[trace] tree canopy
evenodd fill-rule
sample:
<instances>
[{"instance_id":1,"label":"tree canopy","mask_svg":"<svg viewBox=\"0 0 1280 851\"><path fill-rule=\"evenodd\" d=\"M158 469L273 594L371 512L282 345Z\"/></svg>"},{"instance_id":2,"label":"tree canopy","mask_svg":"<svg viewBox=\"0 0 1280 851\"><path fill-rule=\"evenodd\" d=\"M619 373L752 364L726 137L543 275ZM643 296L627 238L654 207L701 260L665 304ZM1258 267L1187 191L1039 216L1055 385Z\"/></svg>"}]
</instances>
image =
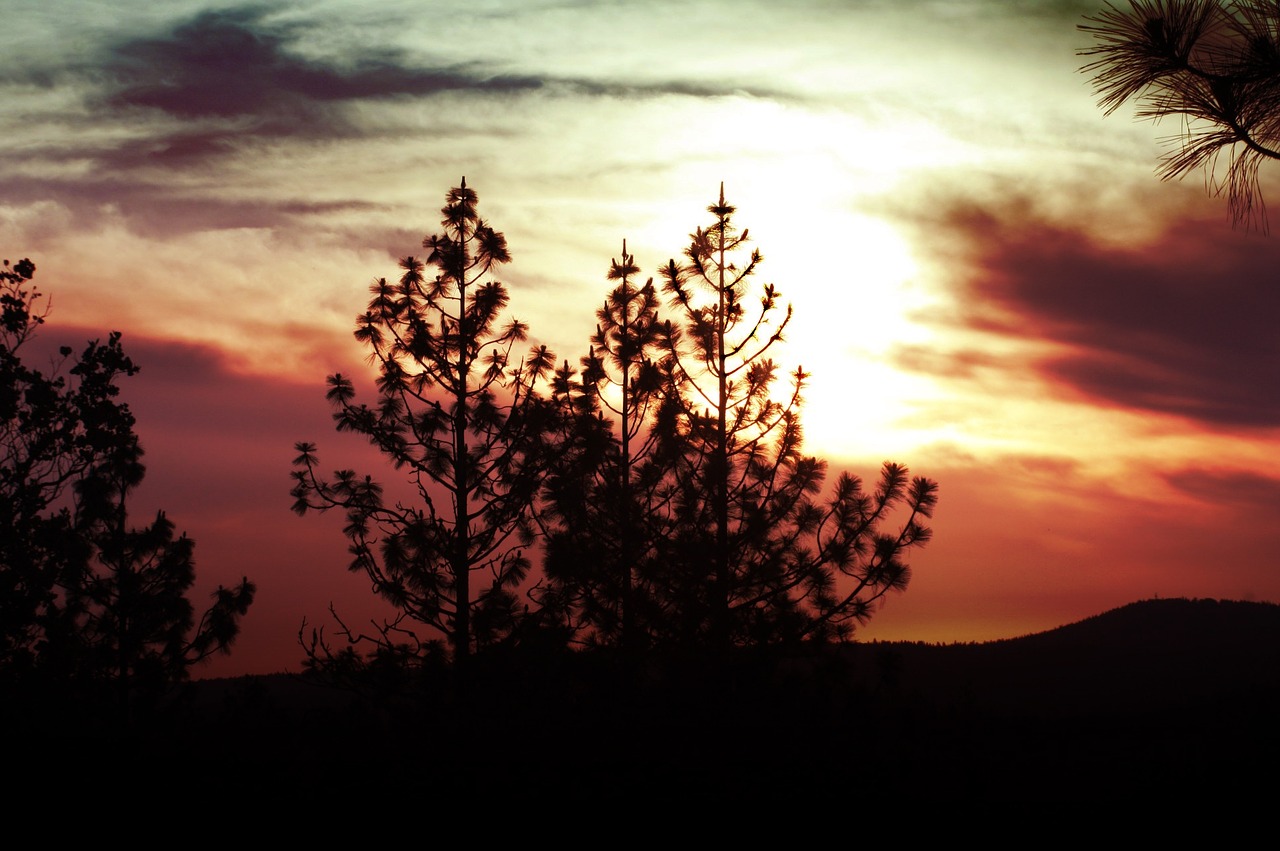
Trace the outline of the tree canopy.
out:
<instances>
[{"instance_id":1,"label":"tree canopy","mask_svg":"<svg viewBox=\"0 0 1280 851\"><path fill-rule=\"evenodd\" d=\"M174 524L160 511L152 523L137 528L128 521L127 498L146 474L133 414L120 397L119 381L139 371L123 349L119 332L89 343L77 357L68 346L59 350L60 363L48 372L31 367L22 357L48 313L47 303L32 283L36 266L26 259L0 270L0 526L7 531L0 539L0 676L11 682L66 687L80 698L109 698L129 713L140 697L159 697L171 684L185 680L194 665L216 652L228 652L256 592L247 578L234 588L217 588L212 603L198 619L187 595L195 580L192 540L175 534Z\"/></svg>"}]
</instances>

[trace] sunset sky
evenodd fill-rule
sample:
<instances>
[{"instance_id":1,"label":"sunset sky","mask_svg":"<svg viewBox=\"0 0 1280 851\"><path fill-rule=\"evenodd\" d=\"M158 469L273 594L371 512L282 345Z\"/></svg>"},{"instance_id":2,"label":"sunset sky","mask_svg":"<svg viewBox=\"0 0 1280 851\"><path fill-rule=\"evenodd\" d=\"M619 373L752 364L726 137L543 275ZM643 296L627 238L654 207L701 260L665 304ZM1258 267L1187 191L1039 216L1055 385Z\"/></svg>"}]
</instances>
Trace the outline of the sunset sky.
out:
<instances>
[{"instance_id":1,"label":"sunset sky","mask_svg":"<svg viewBox=\"0 0 1280 851\"><path fill-rule=\"evenodd\" d=\"M334 431L323 393L328 373L369 374L351 332L372 278L397 275L397 261L437 230L445 193L465 175L491 225L505 233L514 259L501 276L534 340L575 363L585 351L611 259L626 245L647 273L680 255L722 183L764 259L758 281L774 283L796 312L781 359L813 373L804 416L809 451L872 480L886 458L940 482L934 541L911 557L915 578L858 634L862 639L988 640L1048 629L1142 598L1184 596L1280 601L1280 442L1279 237L1235 229L1200 177L1161 184L1154 169L1177 125L1136 122L1129 107L1104 118L1076 53L1091 42L1076 26L1102 2L704 0L246 3L9 2L0 86L0 246L9 260L30 256L52 305L45 342L82 342L117 328L142 372L125 384L147 455L149 476L131 506L139 523L159 507L195 540L200 595L247 574L260 589L234 653L201 670L204 676L299 669L298 626L329 624L328 604L356 625L380 612L365 578L349 574L340 516L292 515L289 474L295 441L317 442L322 464L396 477L368 447Z\"/></svg>"}]
</instances>

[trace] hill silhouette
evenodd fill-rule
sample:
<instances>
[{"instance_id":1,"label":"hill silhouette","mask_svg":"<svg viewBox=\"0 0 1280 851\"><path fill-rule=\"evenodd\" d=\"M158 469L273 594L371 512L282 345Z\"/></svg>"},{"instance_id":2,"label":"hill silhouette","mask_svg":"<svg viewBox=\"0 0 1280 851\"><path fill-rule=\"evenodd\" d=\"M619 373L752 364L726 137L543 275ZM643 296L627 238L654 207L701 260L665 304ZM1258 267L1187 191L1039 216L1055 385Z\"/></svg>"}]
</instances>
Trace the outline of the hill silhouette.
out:
<instances>
[{"instance_id":1,"label":"hill silhouette","mask_svg":"<svg viewBox=\"0 0 1280 851\"><path fill-rule=\"evenodd\" d=\"M197 682L180 712L150 729L112 738L89 728L57 740L10 734L14 748L67 749L63 766L79 751L191 766L213 786L282 800L307 800L316 777L401 777L405 766L431 767L413 776L459 771L477 790L494 783L550 800L716 801L737 806L846 800L857 788L921 800L1016 801L1263 798L1275 792L1269 777L1280 753L1280 606L1267 603L1174 599L1141 601L1047 632L995 642L941 645L883 642L745 653L713 670L701 659L667 659L627 674L614 658L587 653L488 659L465 700L449 695L447 685L413 699L374 700L286 675ZM393 784L387 795L420 796L416 782Z\"/></svg>"},{"instance_id":2,"label":"hill silhouette","mask_svg":"<svg viewBox=\"0 0 1280 851\"><path fill-rule=\"evenodd\" d=\"M1083 713L1165 711L1280 687L1280 606L1271 603L1179 598L1136 602L1056 629L1012 639L970 644L932 645L896 642L854 646L852 652L864 662L878 654L895 660L899 688L919 690L937 700L984 707L985 711L1043 715L1069 715Z\"/></svg>"}]
</instances>

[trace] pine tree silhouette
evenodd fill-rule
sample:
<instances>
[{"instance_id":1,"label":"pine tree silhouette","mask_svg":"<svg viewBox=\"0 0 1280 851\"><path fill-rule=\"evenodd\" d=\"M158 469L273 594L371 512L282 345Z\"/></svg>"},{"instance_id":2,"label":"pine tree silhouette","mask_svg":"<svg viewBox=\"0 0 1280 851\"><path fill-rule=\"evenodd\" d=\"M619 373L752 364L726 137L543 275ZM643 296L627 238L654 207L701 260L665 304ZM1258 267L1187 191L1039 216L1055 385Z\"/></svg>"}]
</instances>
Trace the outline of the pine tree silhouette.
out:
<instances>
[{"instance_id":1,"label":"pine tree silhouette","mask_svg":"<svg viewBox=\"0 0 1280 851\"><path fill-rule=\"evenodd\" d=\"M533 348L526 359L513 362L512 349L527 338L527 328L514 319L500 325L509 294L492 272L510 260L505 238L477 214L477 195L464 181L449 193L442 214L443 233L426 237L427 259L404 257L399 281L376 280L367 312L359 318L355 334L379 369L376 407L358 402L352 380L340 374L329 377L329 395L338 429L364 435L412 484L418 497L414 503L389 502L373 477L339 469L330 480L318 475L315 444L298 443L293 493L295 511L344 509L355 571L367 574L377 592L396 607L398 615L371 634L355 633L339 620L339 631L349 646L413 665L433 657L433 633L446 636L455 660L462 663L476 647L493 643L512 633L520 607L516 591L531 569L525 550L535 535L530 513L546 462L545 435L551 427L552 406L535 390L554 370L554 356L543 347ZM312 665L352 663L352 656L332 649L321 631L313 630L307 646Z\"/></svg>"},{"instance_id":2,"label":"pine tree silhouette","mask_svg":"<svg viewBox=\"0 0 1280 851\"><path fill-rule=\"evenodd\" d=\"M850 637L854 625L865 621L886 593L904 589L911 575L903 554L927 541L931 532L922 522L931 516L937 499L937 484L920 476L909 480L906 468L886 462L876 491L866 494L858 477L841 474L830 497L820 500L827 463L801 453L802 434L799 416L806 374L799 368L793 373L789 392L780 403L771 395L778 371L768 353L782 341L792 310L779 307L779 294L771 283L762 286L755 306L751 301L751 280L763 260L759 250L747 250L748 231L737 231L722 185L718 201L707 209L715 219L707 229L696 229L681 265L672 259L662 271L671 307L683 320L669 332L665 368L672 378L667 387L679 409L663 439L674 447L678 529L668 540L666 607L678 642L708 643L711 647ZM883 531L899 508L907 515L898 531Z\"/></svg>"}]
</instances>

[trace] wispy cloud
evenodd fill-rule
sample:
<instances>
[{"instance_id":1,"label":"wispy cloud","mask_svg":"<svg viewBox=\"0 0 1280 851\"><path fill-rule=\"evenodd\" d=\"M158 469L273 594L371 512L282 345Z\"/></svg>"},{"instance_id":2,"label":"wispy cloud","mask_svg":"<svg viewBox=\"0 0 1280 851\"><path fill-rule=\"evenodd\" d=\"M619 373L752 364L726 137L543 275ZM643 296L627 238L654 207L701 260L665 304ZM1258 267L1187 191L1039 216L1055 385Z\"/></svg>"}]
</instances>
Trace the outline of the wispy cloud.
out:
<instances>
[{"instance_id":1,"label":"wispy cloud","mask_svg":"<svg viewBox=\"0 0 1280 851\"><path fill-rule=\"evenodd\" d=\"M956 210L948 223L973 246L973 269L957 279L955 325L994 337L1037 343L1056 353L1041 355L1031 366L1050 382L1099 404L1171 414L1220 427L1269 427L1280 425L1280 401L1271 390L1280 384L1280 349L1273 318L1280 309L1280 291L1274 285L1274 270L1280 259L1280 242L1232 231L1222 221L1178 220L1153 239L1132 245L1106 244L1078 229L1035 219L1013 218L982 207ZM999 358L981 350L963 351L943 361L907 349L899 360L903 366L954 378L971 375L976 368L998 366ZM1027 213L1025 205L1011 204L1006 209Z\"/></svg>"},{"instance_id":2,"label":"wispy cloud","mask_svg":"<svg viewBox=\"0 0 1280 851\"><path fill-rule=\"evenodd\" d=\"M341 108L355 102L411 97L428 97L446 92L469 91L499 94L537 89L543 84L537 78L488 72L477 63L420 68L395 51L378 60L359 60L349 63L303 56L292 48L306 32L302 25L271 22L261 8L203 12L161 36L138 36L111 46L102 68L110 86L97 105L111 112L138 110L153 111L181 122L181 129L151 143L150 153L161 159L181 160L222 153L252 138L325 138L356 133L356 119Z\"/></svg>"},{"instance_id":3,"label":"wispy cloud","mask_svg":"<svg viewBox=\"0 0 1280 851\"><path fill-rule=\"evenodd\" d=\"M1247 470L1206 467L1193 467L1170 472L1165 477L1168 483L1177 489L1206 503L1221 506L1252 509L1259 518L1274 516L1275 505L1280 504L1280 478Z\"/></svg>"},{"instance_id":4,"label":"wispy cloud","mask_svg":"<svg viewBox=\"0 0 1280 851\"><path fill-rule=\"evenodd\" d=\"M149 107L183 118L254 116L273 132L289 134L299 118L309 129L328 117L317 113L318 104L406 95L423 96L463 89L498 92L536 88L542 84L535 78L485 74L479 67L416 68L390 61L360 61L349 67L300 56L288 50L293 27L267 23L260 10L205 12L160 38L138 38L115 46L105 68L119 87L106 101L115 107Z\"/></svg>"}]
</instances>

